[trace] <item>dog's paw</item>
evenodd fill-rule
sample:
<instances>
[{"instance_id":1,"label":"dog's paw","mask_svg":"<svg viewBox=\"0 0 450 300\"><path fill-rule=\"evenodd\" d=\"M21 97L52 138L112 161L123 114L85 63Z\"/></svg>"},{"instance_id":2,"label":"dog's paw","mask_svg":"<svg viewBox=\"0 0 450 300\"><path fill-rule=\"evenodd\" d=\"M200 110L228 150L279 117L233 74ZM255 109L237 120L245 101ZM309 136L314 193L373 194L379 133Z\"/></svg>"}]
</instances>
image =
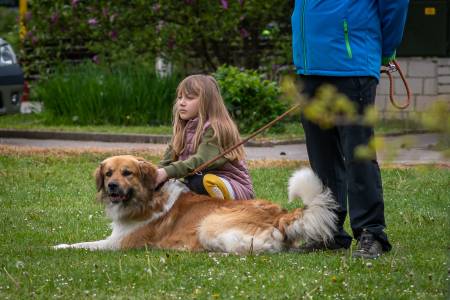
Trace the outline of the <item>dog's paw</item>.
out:
<instances>
[{"instance_id":1,"label":"dog's paw","mask_svg":"<svg viewBox=\"0 0 450 300\"><path fill-rule=\"evenodd\" d=\"M60 249L64 249L71 248L71 245L69 244L59 244L55 246L53 246L53 249L57 250Z\"/></svg>"}]
</instances>

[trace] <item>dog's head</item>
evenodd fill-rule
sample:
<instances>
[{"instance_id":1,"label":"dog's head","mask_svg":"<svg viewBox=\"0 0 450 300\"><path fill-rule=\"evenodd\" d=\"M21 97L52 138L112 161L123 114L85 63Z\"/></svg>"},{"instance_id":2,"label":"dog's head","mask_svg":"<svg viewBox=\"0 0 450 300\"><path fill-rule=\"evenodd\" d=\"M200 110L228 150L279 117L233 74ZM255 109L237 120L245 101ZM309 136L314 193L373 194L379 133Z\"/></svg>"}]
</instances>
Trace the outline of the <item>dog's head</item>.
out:
<instances>
[{"instance_id":1,"label":"dog's head","mask_svg":"<svg viewBox=\"0 0 450 300\"><path fill-rule=\"evenodd\" d=\"M111 213L115 212L114 214L120 213L121 218L144 211L143 210L152 199L153 193L155 189L156 169L151 163L146 161L142 158L129 155L123 155L110 157L104 160L95 171L96 184L98 192L98 199L107 206Z\"/></svg>"}]
</instances>

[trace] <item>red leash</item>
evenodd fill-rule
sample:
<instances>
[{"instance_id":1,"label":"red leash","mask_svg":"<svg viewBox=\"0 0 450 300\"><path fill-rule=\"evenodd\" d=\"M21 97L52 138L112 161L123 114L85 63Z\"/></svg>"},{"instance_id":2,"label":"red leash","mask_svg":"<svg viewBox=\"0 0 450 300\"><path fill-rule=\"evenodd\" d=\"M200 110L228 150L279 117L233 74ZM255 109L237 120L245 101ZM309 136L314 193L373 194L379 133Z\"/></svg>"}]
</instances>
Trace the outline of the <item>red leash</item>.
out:
<instances>
[{"instance_id":1,"label":"red leash","mask_svg":"<svg viewBox=\"0 0 450 300\"><path fill-rule=\"evenodd\" d=\"M389 79L390 85L390 96L389 94L391 104L398 109L405 109L410 105L411 97L411 92L409 86L405 77L400 67L396 61L395 60L391 62L390 62L386 69L381 70L381 73L386 73ZM404 84L407 93L407 97L403 105L398 104L398 103L394 98L394 79L391 73L395 72L398 71L401 78Z\"/></svg>"}]
</instances>

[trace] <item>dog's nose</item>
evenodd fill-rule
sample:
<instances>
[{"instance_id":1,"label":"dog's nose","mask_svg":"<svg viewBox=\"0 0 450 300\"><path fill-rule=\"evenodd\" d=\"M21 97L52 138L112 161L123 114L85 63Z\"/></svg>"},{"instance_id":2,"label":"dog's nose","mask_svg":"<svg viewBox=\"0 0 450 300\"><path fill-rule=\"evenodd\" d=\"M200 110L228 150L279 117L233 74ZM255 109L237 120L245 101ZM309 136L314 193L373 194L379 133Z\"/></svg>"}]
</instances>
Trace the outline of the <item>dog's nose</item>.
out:
<instances>
[{"instance_id":1,"label":"dog's nose","mask_svg":"<svg viewBox=\"0 0 450 300\"><path fill-rule=\"evenodd\" d=\"M113 192L117 190L118 188L118 184L115 182L109 182L108 185L108 190L111 192Z\"/></svg>"}]
</instances>

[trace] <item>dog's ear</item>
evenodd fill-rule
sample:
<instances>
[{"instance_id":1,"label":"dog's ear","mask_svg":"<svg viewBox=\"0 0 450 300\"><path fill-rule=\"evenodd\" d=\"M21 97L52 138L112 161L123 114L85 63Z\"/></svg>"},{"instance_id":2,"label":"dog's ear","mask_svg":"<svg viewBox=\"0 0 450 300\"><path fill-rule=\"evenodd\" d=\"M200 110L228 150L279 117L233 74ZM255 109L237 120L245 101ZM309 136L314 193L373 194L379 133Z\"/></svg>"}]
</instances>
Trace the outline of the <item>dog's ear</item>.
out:
<instances>
[{"instance_id":1,"label":"dog's ear","mask_svg":"<svg viewBox=\"0 0 450 300\"><path fill-rule=\"evenodd\" d=\"M104 186L104 182L103 167L103 163L101 163L97 168L94 173L94 177L95 177L97 191L100 191Z\"/></svg>"},{"instance_id":2,"label":"dog's ear","mask_svg":"<svg viewBox=\"0 0 450 300\"><path fill-rule=\"evenodd\" d=\"M146 162L146 161L143 157L139 157L135 156L136 157L134 158L140 162Z\"/></svg>"},{"instance_id":3,"label":"dog's ear","mask_svg":"<svg viewBox=\"0 0 450 300\"><path fill-rule=\"evenodd\" d=\"M144 186L151 190L155 189L156 177L156 168L150 163L144 160L140 161L139 160L139 165L141 176L142 182Z\"/></svg>"}]
</instances>

